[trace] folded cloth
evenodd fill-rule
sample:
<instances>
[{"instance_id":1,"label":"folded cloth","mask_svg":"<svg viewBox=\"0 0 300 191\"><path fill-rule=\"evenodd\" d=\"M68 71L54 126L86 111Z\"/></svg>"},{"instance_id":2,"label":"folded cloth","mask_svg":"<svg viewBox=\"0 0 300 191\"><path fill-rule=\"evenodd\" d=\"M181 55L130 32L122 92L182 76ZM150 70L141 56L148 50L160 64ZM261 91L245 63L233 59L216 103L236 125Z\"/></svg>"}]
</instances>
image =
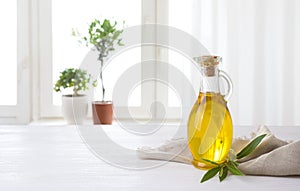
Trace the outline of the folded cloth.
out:
<instances>
[{"instance_id":1,"label":"folded cloth","mask_svg":"<svg viewBox=\"0 0 300 191\"><path fill-rule=\"evenodd\" d=\"M300 175L300 141L290 143L276 138L266 126L260 126L256 131L251 134L251 138L238 138L233 141L232 148L233 152L237 153L249 143L253 139L258 136L263 134L267 134L258 147L249 155L237 161L240 162L239 169L246 174L257 175L279 176ZM192 164L193 158L187 146L187 140L182 138L183 139L175 139L168 141L163 145L157 148L143 147L138 149L137 152L138 156L142 159L150 159L171 161L184 163L188 164Z\"/></svg>"},{"instance_id":2,"label":"folded cloth","mask_svg":"<svg viewBox=\"0 0 300 191\"><path fill-rule=\"evenodd\" d=\"M140 148L137 149L137 153L140 159L148 159L161 160L177 162L189 164L193 163L192 162L193 158L187 146L187 140L183 138L179 138L177 139L173 139L168 141L163 145L157 148L144 147Z\"/></svg>"}]
</instances>

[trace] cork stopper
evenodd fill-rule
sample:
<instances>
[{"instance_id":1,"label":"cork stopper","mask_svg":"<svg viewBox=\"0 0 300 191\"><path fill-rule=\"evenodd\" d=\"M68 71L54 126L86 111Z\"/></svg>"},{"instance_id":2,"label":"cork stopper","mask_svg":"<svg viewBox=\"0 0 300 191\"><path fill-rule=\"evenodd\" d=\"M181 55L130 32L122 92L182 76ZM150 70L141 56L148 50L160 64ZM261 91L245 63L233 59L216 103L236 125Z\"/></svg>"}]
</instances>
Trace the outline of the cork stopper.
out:
<instances>
[{"instance_id":1,"label":"cork stopper","mask_svg":"<svg viewBox=\"0 0 300 191\"><path fill-rule=\"evenodd\" d=\"M201 68L202 66L204 71L205 76L214 76L215 74L216 67L221 61L222 63L222 58L220 56L206 55L204 56L194 58L195 61L200 64Z\"/></svg>"}]
</instances>

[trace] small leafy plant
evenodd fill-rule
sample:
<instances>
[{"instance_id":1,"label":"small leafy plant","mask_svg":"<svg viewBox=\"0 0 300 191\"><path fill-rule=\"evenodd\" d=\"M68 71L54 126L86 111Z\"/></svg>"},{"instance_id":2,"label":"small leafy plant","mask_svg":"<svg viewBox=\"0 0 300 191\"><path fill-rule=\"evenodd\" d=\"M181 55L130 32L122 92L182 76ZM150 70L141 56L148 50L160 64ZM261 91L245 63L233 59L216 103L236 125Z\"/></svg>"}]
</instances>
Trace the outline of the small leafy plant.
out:
<instances>
[{"instance_id":1,"label":"small leafy plant","mask_svg":"<svg viewBox=\"0 0 300 191\"><path fill-rule=\"evenodd\" d=\"M267 134L264 134L257 137L246 146L236 155L230 153L228 159L224 163L220 164L214 162L206 159L203 159L203 160L216 166L205 173L200 182L202 183L212 178L216 175L218 174L220 182L224 180L227 176L228 175L228 171L232 173L234 175L243 176L244 174L238 169L239 164L236 159L241 159L247 156L253 152L263 139L266 135Z\"/></svg>"},{"instance_id":2,"label":"small leafy plant","mask_svg":"<svg viewBox=\"0 0 300 191\"><path fill-rule=\"evenodd\" d=\"M106 19L102 22L100 20L96 19L94 21L89 24L88 33L88 35L82 37L80 33L77 31L73 29L73 36L80 36L81 38L80 42L84 41L86 46L89 47L89 46L93 46L94 50L98 52L98 62L99 60L101 64L100 71L100 77L102 89L102 101L104 101L105 97L105 89L103 81L103 69L104 59L108 56L110 52L115 50L115 45L123 46L121 37L120 36L123 31L124 30L118 30L117 27L117 22L111 22L110 20Z\"/></svg>"},{"instance_id":3,"label":"small leafy plant","mask_svg":"<svg viewBox=\"0 0 300 191\"><path fill-rule=\"evenodd\" d=\"M91 83L91 75L86 72L88 71L85 70L72 68L68 68L61 72L61 74L59 77L59 78L55 84L54 89L54 91L59 92L63 89L69 88L73 88L73 96L79 96L78 92L81 90L88 90L88 84Z\"/></svg>"}]
</instances>

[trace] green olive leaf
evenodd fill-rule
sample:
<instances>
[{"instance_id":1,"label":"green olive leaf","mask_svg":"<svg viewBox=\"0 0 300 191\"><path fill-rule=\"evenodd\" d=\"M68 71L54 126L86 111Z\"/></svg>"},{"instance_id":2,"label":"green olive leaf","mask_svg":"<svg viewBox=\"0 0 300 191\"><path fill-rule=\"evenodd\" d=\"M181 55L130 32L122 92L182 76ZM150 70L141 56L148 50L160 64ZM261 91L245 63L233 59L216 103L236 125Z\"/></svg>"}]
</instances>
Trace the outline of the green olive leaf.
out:
<instances>
[{"instance_id":1,"label":"green olive leaf","mask_svg":"<svg viewBox=\"0 0 300 191\"><path fill-rule=\"evenodd\" d=\"M229 162L225 164L228 169L231 173L235 175L242 176L244 175L232 161L229 161Z\"/></svg>"},{"instance_id":2,"label":"green olive leaf","mask_svg":"<svg viewBox=\"0 0 300 191\"><path fill-rule=\"evenodd\" d=\"M228 174L228 169L226 165L222 166L222 167L219 172L219 179L221 183L227 176Z\"/></svg>"},{"instance_id":3,"label":"green olive leaf","mask_svg":"<svg viewBox=\"0 0 300 191\"><path fill-rule=\"evenodd\" d=\"M253 151L256 149L256 148L260 143L266 135L267 134L262 134L264 135L261 135L257 137L252 141L237 154L237 159L240 159L248 155Z\"/></svg>"},{"instance_id":4,"label":"green olive leaf","mask_svg":"<svg viewBox=\"0 0 300 191\"><path fill-rule=\"evenodd\" d=\"M237 168L239 164L239 163L235 161L230 160Z\"/></svg>"},{"instance_id":5,"label":"green olive leaf","mask_svg":"<svg viewBox=\"0 0 300 191\"><path fill-rule=\"evenodd\" d=\"M206 172L200 182L202 183L212 178L220 171L221 167L218 166L218 167L213 168Z\"/></svg>"},{"instance_id":6,"label":"green olive leaf","mask_svg":"<svg viewBox=\"0 0 300 191\"><path fill-rule=\"evenodd\" d=\"M208 159L202 158L203 161L210 163L214 165L219 166L219 164L215 162Z\"/></svg>"},{"instance_id":7,"label":"green olive leaf","mask_svg":"<svg viewBox=\"0 0 300 191\"><path fill-rule=\"evenodd\" d=\"M224 166L221 166L219 173L219 176L222 176L224 171Z\"/></svg>"}]
</instances>

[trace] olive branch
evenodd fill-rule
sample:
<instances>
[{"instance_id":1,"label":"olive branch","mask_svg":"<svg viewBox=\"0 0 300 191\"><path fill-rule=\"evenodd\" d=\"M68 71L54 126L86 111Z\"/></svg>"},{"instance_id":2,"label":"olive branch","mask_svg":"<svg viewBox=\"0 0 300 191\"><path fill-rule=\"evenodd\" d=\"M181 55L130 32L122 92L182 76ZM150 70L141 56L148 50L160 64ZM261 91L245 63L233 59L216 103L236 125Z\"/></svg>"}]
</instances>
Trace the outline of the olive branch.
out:
<instances>
[{"instance_id":1,"label":"olive branch","mask_svg":"<svg viewBox=\"0 0 300 191\"><path fill-rule=\"evenodd\" d=\"M220 182L224 180L227 176L229 171L231 174L235 175L242 176L245 174L238 169L239 164L236 159L241 159L247 156L253 152L261 142L267 134L264 134L257 137L247 145L238 153L236 155L230 156L232 154L229 154L229 156L225 162L221 164L219 164L213 161L206 159L201 159L203 160L215 166L215 167L207 171L202 178L200 182L202 183L212 178L216 175L218 174Z\"/></svg>"}]
</instances>

